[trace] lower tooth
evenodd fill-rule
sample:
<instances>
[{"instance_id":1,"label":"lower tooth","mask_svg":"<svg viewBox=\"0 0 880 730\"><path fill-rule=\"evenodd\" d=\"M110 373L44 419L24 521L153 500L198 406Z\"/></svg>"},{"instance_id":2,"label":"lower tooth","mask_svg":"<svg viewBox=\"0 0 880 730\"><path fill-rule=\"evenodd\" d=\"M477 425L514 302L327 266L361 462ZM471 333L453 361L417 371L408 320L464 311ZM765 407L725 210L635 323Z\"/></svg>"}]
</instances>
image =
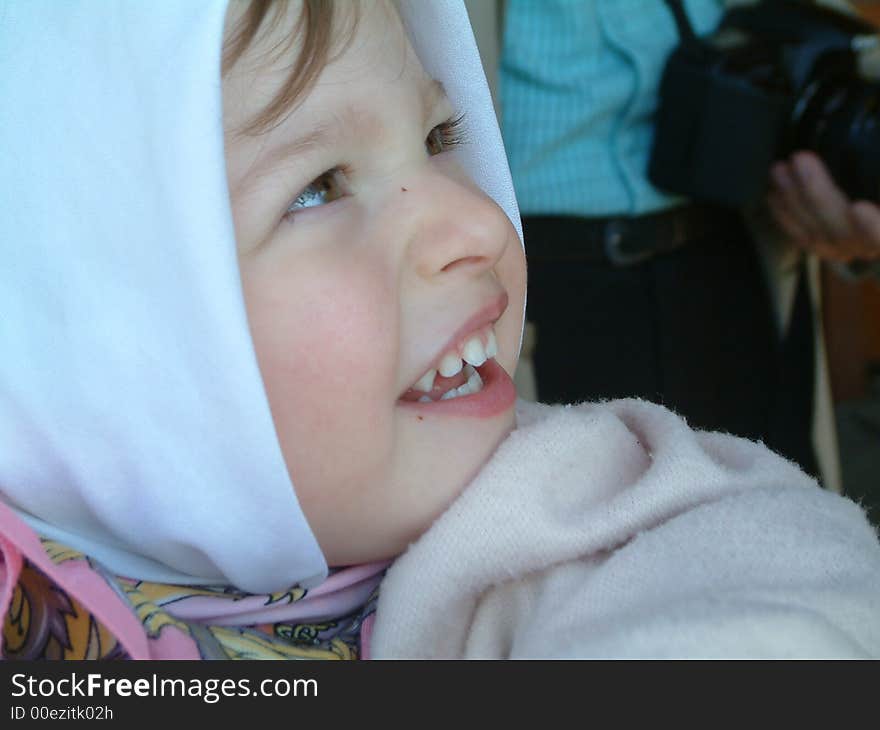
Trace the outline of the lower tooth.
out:
<instances>
[{"instance_id":1,"label":"lower tooth","mask_svg":"<svg viewBox=\"0 0 880 730\"><path fill-rule=\"evenodd\" d=\"M481 389L483 385L483 381L478 372L474 371L474 372L469 378L467 382L468 387L470 388L471 392L477 392Z\"/></svg>"},{"instance_id":2,"label":"lower tooth","mask_svg":"<svg viewBox=\"0 0 880 730\"><path fill-rule=\"evenodd\" d=\"M467 381L467 382L457 388L448 391L441 396L440 400L447 400L476 393L481 391L484 384L478 372L474 369Z\"/></svg>"},{"instance_id":3,"label":"lower tooth","mask_svg":"<svg viewBox=\"0 0 880 730\"><path fill-rule=\"evenodd\" d=\"M419 403L428 403L433 402L431 398L426 395L421 397L418 400Z\"/></svg>"}]
</instances>

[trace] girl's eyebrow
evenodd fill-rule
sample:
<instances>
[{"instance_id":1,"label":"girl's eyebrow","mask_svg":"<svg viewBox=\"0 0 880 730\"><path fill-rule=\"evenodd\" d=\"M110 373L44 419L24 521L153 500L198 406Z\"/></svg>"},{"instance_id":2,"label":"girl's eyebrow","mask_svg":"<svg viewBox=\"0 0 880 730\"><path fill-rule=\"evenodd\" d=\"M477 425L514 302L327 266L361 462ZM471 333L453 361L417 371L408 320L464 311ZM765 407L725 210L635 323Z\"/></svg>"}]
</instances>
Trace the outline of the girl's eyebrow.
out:
<instances>
[{"instance_id":1,"label":"girl's eyebrow","mask_svg":"<svg viewBox=\"0 0 880 730\"><path fill-rule=\"evenodd\" d=\"M270 148L261 155L261 160L251 168L247 177L260 177L270 172L296 156L317 148L332 146L347 136L351 136L351 129L357 129L359 134L370 140L380 140L388 133L385 125L372 113L348 104L342 110L316 122L311 128L295 138ZM423 113L423 126L427 126L428 122L439 105L447 98L444 86L440 81L427 77L419 89Z\"/></svg>"}]
</instances>

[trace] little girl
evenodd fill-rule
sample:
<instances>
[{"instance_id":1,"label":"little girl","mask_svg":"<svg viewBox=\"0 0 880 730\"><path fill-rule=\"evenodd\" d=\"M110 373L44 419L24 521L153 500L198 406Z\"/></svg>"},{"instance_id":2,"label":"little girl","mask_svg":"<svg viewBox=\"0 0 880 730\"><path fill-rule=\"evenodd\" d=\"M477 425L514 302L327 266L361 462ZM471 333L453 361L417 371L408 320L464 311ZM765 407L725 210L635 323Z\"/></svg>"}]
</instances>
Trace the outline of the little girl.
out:
<instances>
[{"instance_id":1,"label":"little girl","mask_svg":"<svg viewBox=\"0 0 880 730\"><path fill-rule=\"evenodd\" d=\"M0 606L6 658L333 658L425 656L863 656L880 654L880 544L858 506L821 490L797 469L760 446L724 435L696 433L663 408L636 401L557 408L515 402L513 383L526 291L518 218L495 119L461 2L322 2L52 3L0 4L0 137L3 262L0 272Z\"/></svg>"}]
</instances>

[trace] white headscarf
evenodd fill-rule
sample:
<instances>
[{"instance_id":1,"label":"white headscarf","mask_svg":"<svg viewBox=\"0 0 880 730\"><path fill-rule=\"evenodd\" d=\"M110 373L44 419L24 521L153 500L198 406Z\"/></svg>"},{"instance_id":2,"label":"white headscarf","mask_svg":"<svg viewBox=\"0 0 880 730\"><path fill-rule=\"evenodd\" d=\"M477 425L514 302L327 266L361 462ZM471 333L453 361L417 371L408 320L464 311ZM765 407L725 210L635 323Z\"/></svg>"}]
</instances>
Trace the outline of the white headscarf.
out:
<instances>
[{"instance_id":1,"label":"white headscarf","mask_svg":"<svg viewBox=\"0 0 880 730\"><path fill-rule=\"evenodd\" d=\"M0 495L38 532L93 556L117 574L158 582L229 584L251 592L275 591L297 583L310 587L322 581L328 568L296 499L278 443L247 324L239 276L224 159L220 64L226 1L0 0L0 447ZM462 0L415 0L401 3L406 24L427 71L443 82L454 104L467 111L469 127L481 142L468 162L475 179L501 204L519 230L519 218L495 116Z\"/></svg>"}]
</instances>

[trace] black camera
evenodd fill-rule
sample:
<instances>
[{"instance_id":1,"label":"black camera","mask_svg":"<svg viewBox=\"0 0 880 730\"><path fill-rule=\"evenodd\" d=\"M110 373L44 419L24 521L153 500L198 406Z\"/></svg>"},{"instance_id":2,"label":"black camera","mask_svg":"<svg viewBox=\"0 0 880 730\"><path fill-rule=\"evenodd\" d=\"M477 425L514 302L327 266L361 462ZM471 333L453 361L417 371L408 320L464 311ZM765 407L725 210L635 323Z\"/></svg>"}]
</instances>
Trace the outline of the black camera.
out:
<instances>
[{"instance_id":1,"label":"black camera","mask_svg":"<svg viewBox=\"0 0 880 730\"><path fill-rule=\"evenodd\" d=\"M675 15L682 41L668 59L661 82L655 133L648 176L657 187L703 200L736 207L757 200L765 192L771 163L799 149L813 150L825 162L837 184L853 199L880 201L880 83L865 78L860 70L859 57L878 43L877 29L858 18L799 0L778 0L730 9L713 35L700 39L693 34L680 3L667 0Z\"/></svg>"}]
</instances>

